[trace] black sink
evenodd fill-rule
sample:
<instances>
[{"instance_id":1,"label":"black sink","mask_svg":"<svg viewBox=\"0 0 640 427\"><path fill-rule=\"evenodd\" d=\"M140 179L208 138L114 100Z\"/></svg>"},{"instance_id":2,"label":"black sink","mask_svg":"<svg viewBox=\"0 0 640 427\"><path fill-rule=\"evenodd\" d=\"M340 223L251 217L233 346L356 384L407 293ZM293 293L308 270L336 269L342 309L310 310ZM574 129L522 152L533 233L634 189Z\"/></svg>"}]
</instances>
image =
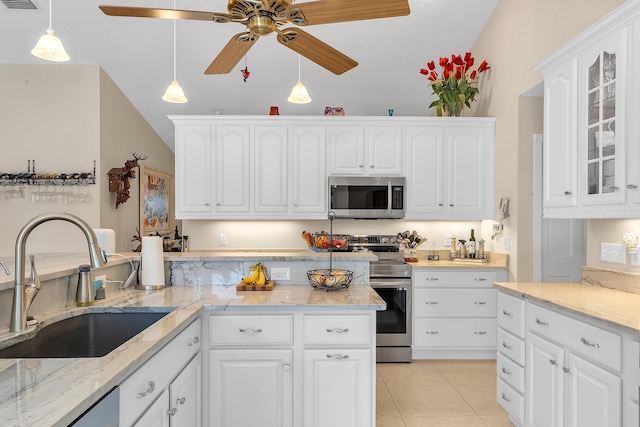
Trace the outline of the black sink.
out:
<instances>
[{"instance_id":1,"label":"black sink","mask_svg":"<svg viewBox=\"0 0 640 427\"><path fill-rule=\"evenodd\" d=\"M44 327L32 338L0 350L0 359L17 358L79 358L102 357L150 326L168 314L168 312L94 312L68 318Z\"/></svg>"}]
</instances>

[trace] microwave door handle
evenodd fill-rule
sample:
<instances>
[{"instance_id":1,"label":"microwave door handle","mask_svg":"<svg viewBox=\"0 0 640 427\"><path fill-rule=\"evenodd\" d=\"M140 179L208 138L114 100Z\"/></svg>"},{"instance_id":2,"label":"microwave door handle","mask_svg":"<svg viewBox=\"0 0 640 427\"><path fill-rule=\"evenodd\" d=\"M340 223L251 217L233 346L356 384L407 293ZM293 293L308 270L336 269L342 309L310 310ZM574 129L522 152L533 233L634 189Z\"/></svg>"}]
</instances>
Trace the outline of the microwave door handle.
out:
<instances>
[{"instance_id":1,"label":"microwave door handle","mask_svg":"<svg viewBox=\"0 0 640 427\"><path fill-rule=\"evenodd\" d=\"M392 215L392 185L391 181L388 181L388 196L387 211L387 215L390 216Z\"/></svg>"}]
</instances>

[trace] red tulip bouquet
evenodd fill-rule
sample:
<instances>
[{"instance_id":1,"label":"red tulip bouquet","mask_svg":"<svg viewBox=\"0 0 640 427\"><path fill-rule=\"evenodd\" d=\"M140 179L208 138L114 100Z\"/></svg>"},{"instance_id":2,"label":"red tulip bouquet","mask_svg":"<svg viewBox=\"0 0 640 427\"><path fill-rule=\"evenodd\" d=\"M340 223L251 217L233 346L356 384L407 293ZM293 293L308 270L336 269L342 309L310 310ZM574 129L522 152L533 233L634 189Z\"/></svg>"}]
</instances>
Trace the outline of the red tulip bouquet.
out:
<instances>
[{"instance_id":1,"label":"red tulip bouquet","mask_svg":"<svg viewBox=\"0 0 640 427\"><path fill-rule=\"evenodd\" d=\"M427 76L434 94L438 96L438 99L432 102L428 108L437 107L436 112L438 116L446 115L451 116L460 116L463 106L465 105L470 108L470 104L478 93L477 82L479 74L491 68L485 60L476 69L472 69L475 60L471 53L467 52L463 57L460 55L452 55L450 60L448 57L442 57L438 60L442 71L440 76L435 70L436 68L435 62L431 61L427 63L427 68L420 69L420 73Z\"/></svg>"}]
</instances>

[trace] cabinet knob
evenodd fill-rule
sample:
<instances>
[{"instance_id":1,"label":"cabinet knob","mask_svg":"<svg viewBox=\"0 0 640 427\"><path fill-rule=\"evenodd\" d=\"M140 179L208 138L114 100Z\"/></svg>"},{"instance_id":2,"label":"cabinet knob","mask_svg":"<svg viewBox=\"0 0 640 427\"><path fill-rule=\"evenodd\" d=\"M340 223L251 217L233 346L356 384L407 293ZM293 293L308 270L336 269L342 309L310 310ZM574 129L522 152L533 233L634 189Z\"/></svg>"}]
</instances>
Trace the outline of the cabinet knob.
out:
<instances>
[{"instance_id":1,"label":"cabinet knob","mask_svg":"<svg viewBox=\"0 0 640 427\"><path fill-rule=\"evenodd\" d=\"M502 393L501 396L502 399L508 402L509 402L513 401L504 394L506 393Z\"/></svg>"},{"instance_id":2,"label":"cabinet knob","mask_svg":"<svg viewBox=\"0 0 640 427\"><path fill-rule=\"evenodd\" d=\"M438 206L442 207L443 205L443 203L438 203Z\"/></svg>"},{"instance_id":3,"label":"cabinet knob","mask_svg":"<svg viewBox=\"0 0 640 427\"><path fill-rule=\"evenodd\" d=\"M537 318L535 320L538 325L547 326L549 326L549 323L541 320Z\"/></svg>"},{"instance_id":4,"label":"cabinet knob","mask_svg":"<svg viewBox=\"0 0 640 427\"><path fill-rule=\"evenodd\" d=\"M628 189L634 190L638 188L637 185L633 184L628 184L627 186L627 190Z\"/></svg>"},{"instance_id":5,"label":"cabinet knob","mask_svg":"<svg viewBox=\"0 0 640 427\"><path fill-rule=\"evenodd\" d=\"M450 207L453 207L455 205L453 204L449 204Z\"/></svg>"},{"instance_id":6,"label":"cabinet knob","mask_svg":"<svg viewBox=\"0 0 640 427\"><path fill-rule=\"evenodd\" d=\"M199 343L200 339L198 336L195 336L189 341L188 346L192 346Z\"/></svg>"},{"instance_id":7,"label":"cabinet knob","mask_svg":"<svg viewBox=\"0 0 640 427\"><path fill-rule=\"evenodd\" d=\"M292 366L290 364L286 363L282 365L282 368L285 370L291 370Z\"/></svg>"},{"instance_id":8,"label":"cabinet knob","mask_svg":"<svg viewBox=\"0 0 640 427\"><path fill-rule=\"evenodd\" d=\"M206 203L203 205L207 206L210 206L210 203Z\"/></svg>"},{"instance_id":9,"label":"cabinet knob","mask_svg":"<svg viewBox=\"0 0 640 427\"><path fill-rule=\"evenodd\" d=\"M341 334L349 332L349 328L343 328L345 329L337 328L327 328L325 332L337 334Z\"/></svg>"},{"instance_id":10,"label":"cabinet knob","mask_svg":"<svg viewBox=\"0 0 640 427\"><path fill-rule=\"evenodd\" d=\"M564 367L562 368L564 373L568 373L567 374L572 372L572 370L573 369Z\"/></svg>"},{"instance_id":11,"label":"cabinet knob","mask_svg":"<svg viewBox=\"0 0 640 427\"><path fill-rule=\"evenodd\" d=\"M342 355L338 354L330 355L332 354L326 354L326 358L331 359L339 360L348 359L350 355L346 354Z\"/></svg>"},{"instance_id":12,"label":"cabinet knob","mask_svg":"<svg viewBox=\"0 0 640 427\"><path fill-rule=\"evenodd\" d=\"M502 366L501 370L504 374L508 375L512 375L512 372L503 367Z\"/></svg>"},{"instance_id":13,"label":"cabinet knob","mask_svg":"<svg viewBox=\"0 0 640 427\"><path fill-rule=\"evenodd\" d=\"M174 416L177 412L177 408L172 408L168 410L168 415L170 416Z\"/></svg>"},{"instance_id":14,"label":"cabinet knob","mask_svg":"<svg viewBox=\"0 0 640 427\"><path fill-rule=\"evenodd\" d=\"M558 361L553 359L551 359L549 360L550 364L554 365L558 365Z\"/></svg>"},{"instance_id":15,"label":"cabinet knob","mask_svg":"<svg viewBox=\"0 0 640 427\"><path fill-rule=\"evenodd\" d=\"M155 388L155 382L153 381L149 381L147 389L143 392L137 394L136 396L138 399L143 398L148 395L154 392Z\"/></svg>"},{"instance_id":16,"label":"cabinet knob","mask_svg":"<svg viewBox=\"0 0 640 427\"><path fill-rule=\"evenodd\" d=\"M564 194L566 196L568 196L572 194L570 191L565 191Z\"/></svg>"},{"instance_id":17,"label":"cabinet knob","mask_svg":"<svg viewBox=\"0 0 640 427\"><path fill-rule=\"evenodd\" d=\"M262 333L264 331L260 328L256 329L248 328L239 328L239 332L243 333L250 334Z\"/></svg>"},{"instance_id":18,"label":"cabinet knob","mask_svg":"<svg viewBox=\"0 0 640 427\"><path fill-rule=\"evenodd\" d=\"M585 345L590 346L596 348L600 348L599 344L597 343L593 343L586 339L587 338L581 337L581 339L580 341Z\"/></svg>"},{"instance_id":19,"label":"cabinet knob","mask_svg":"<svg viewBox=\"0 0 640 427\"><path fill-rule=\"evenodd\" d=\"M186 400L186 397L183 396L183 397L176 399L176 404L182 405L185 404Z\"/></svg>"}]
</instances>

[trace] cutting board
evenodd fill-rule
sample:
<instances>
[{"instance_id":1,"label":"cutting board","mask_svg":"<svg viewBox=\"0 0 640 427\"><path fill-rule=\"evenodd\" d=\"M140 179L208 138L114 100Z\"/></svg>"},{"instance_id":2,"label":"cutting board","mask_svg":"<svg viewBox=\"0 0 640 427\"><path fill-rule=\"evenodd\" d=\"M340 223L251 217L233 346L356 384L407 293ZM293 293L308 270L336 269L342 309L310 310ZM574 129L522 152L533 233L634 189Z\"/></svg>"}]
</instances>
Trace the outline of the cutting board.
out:
<instances>
[{"instance_id":1,"label":"cutting board","mask_svg":"<svg viewBox=\"0 0 640 427\"><path fill-rule=\"evenodd\" d=\"M275 281L271 280L267 280L264 285L255 285L242 282L236 286L236 291L268 291L273 290L275 285Z\"/></svg>"}]
</instances>

